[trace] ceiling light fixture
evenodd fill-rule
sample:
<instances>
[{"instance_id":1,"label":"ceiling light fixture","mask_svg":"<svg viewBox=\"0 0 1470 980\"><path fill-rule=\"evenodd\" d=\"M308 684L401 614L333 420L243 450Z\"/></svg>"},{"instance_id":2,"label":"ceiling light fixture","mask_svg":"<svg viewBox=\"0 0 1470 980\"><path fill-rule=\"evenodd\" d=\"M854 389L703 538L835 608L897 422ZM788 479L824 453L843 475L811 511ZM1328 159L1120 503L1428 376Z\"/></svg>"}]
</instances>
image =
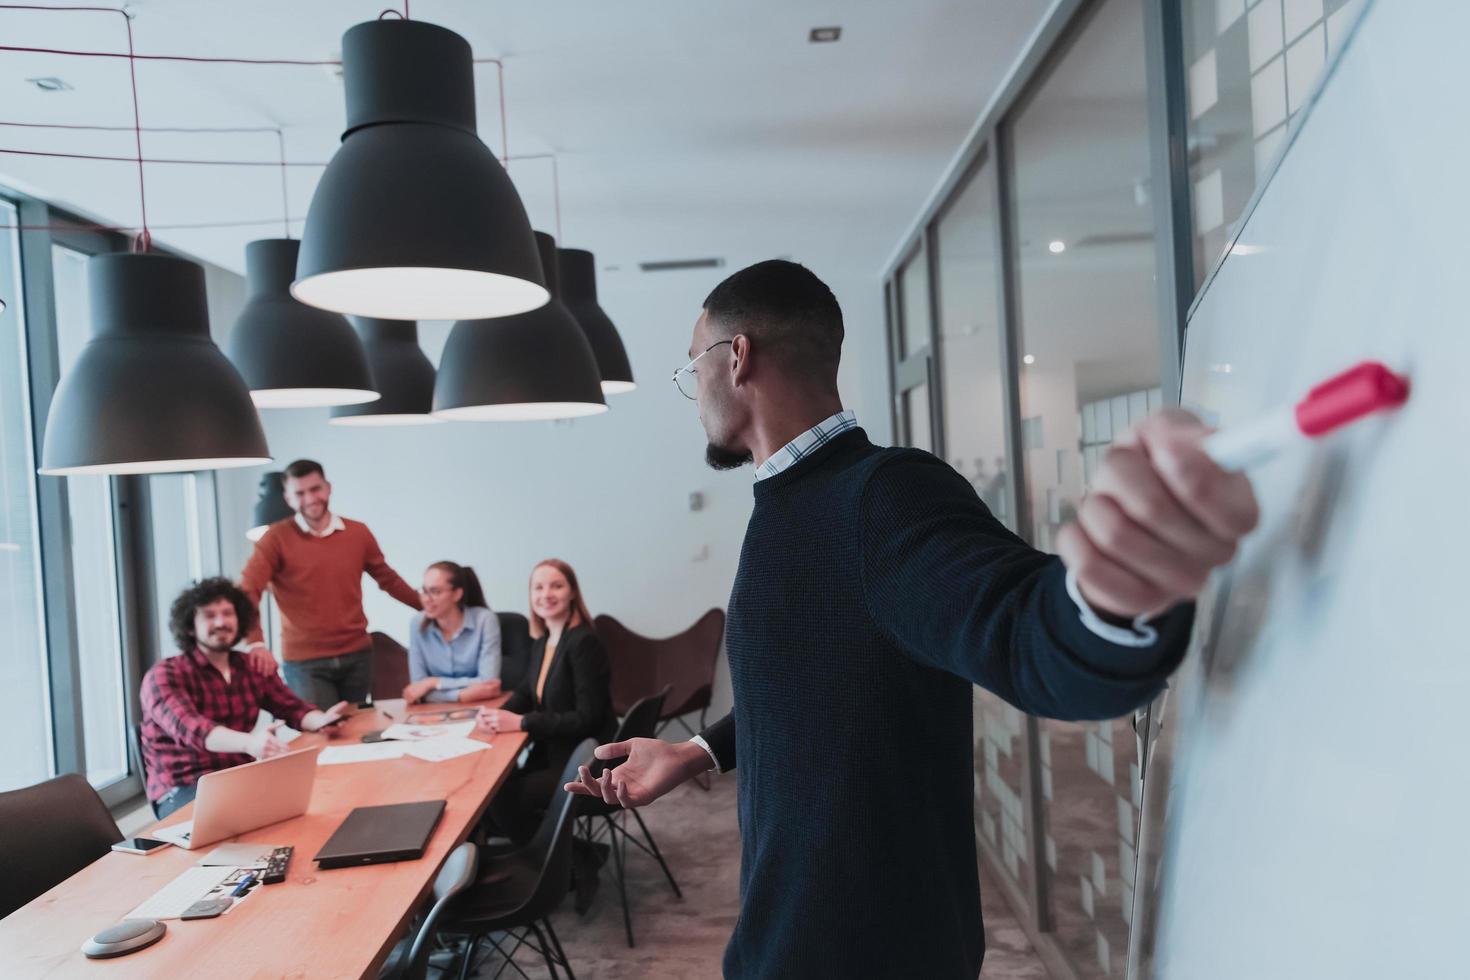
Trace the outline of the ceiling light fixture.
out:
<instances>
[{"instance_id":1,"label":"ceiling light fixture","mask_svg":"<svg viewBox=\"0 0 1470 980\"><path fill-rule=\"evenodd\" d=\"M830 26L826 27L811 28L809 35L809 42L814 43L832 43L840 40L842 29L840 26Z\"/></svg>"},{"instance_id":2,"label":"ceiling light fixture","mask_svg":"<svg viewBox=\"0 0 1470 980\"><path fill-rule=\"evenodd\" d=\"M397 426L431 424L441 421L431 416L435 383L435 368L418 344L417 322L371 318L354 318L353 323L362 341L376 389L382 397L377 401L333 408L329 422L334 425L357 426Z\"/></svg>"},{"instance_id":3,"label":"ceiling light fixture","mask_svg":"<svg viewBox=\"0 0 1470 980\"><path fill-rule=\"evenodd\" d=\"M278 521L292 517L294 513L284 499L284 471L271 471L263 474L260 479L257 499L254 505L252 525L246 532L247 539L253 542L259 540L263 536L270 526Z\"/></svg>"},{"instance_id":4,"label":"ceiling light fixture","mask_svg":"<svg viewBox=\"0 0 1470 980\"><path fill-rule=\"evenodd\" d=\"M1034 364L1036 359L1033 355L1029 354L1025 354L1022 359L1024 364L1029 365Z\"/></svg>"},{"instance_id":5,"label":"ceiling light fixture","mask_svg":"<svg viewBox=\"0 0 1470 980\"><path fill-rule=\"evenodd\" d=\"M301 303L289 293L296 267L300 242L292 239L264 239L246 245L246 277L248 298L227 341L226 353L243 376L258 407L281 408L318 407L371 402L379 399L360 339L343 316Z\"/></svg>"},{"instance_id":6,"label":"ceiling light fixture","mask_svg":"<svg viewBox=\"0 0 1470 980\"><path fill-rule=\"evenodd\" d=\"M66 91L72 91L73 87L63 79L53 76L27 78L27 81L42 91L50 93Z\"/></svg>"},{"instance_id":7,"label":"ceiling light fixture","mask_svg":"<svg viewBox=\"0 0 1470 980\"><path fill-rule=\"evenodd\" d=\"M1048 246L1048 250L1053 254L1060 254L1066 251L1066 243L1060 240L1052 240Z\"/></svg>"},{"instance_id":8,"label":"ceiling light fixture","mask_svg":"<svg viewBox=\"0 0 1470 980\"><path fill-rule=\"evenodd\" d=\"M646 272L677 271L716 268L722 268L725 264L725 259L716 257L678 260L652 261L639 263L640 270Z\"/></svg>"},{"instance_id":9,"label":"ceiling light fixture","mask_svg":"<svg viewBox=\"0 0 1470 980\"><path fill-rule=\"evenodd\" d=\"M488 318L515 314L539 307L549 299L526 211L502 165L476 135L473 61L469 43L449 30L419 20L384 19L356 25L345 33L342 44L347 127L340 146L322 176L308 210L293 295L307 304L341 313L403 320Z\"/></svg>"},{"instance_id":10,"label":"ceiling light fixture","mask_svg":"<svg viewBox=\"0 0 1470 980\"><path fill-rule=\"evenodd\" d=\"M95 256L87 264L93 335L58 386L48 412L40 472L49 475L166 473L256 465L270 461L265 436L245 381L210 338L203 268L199 264L170 256L145 253L117 253Z\"/></svg>"},{"instance_id":11,"label":"ceiling light fixture","mask_svg":"<svg viewBox=\"0 0 1470 980\"><path fill-rule=\"evenodd\" d=\"M605 394L628 393L636 388L627 354L616 327L597 302L595 261L592 253L587 250L558 248L561 299L582 330L594 354L602 381L601 386Z\"/></svg>"},{"instance_id":12,"label":"ceiling light fixture","mask_svg":"<svg viewBox=\"0 0 1470 980\"><path fill-rule=\"evenodd\" d=\"M596 358L581 328L559 298L556 271L548 271L548 284L553 299L543 307L516 316L489 320L465 320L455 324L446 342L434 394L434 414L442 419L476 421L512 421L563 419L597 414L607 411ZM535 232L544 269L557 269L556 245L551 235Z\"/></svg>"}]
</instances>

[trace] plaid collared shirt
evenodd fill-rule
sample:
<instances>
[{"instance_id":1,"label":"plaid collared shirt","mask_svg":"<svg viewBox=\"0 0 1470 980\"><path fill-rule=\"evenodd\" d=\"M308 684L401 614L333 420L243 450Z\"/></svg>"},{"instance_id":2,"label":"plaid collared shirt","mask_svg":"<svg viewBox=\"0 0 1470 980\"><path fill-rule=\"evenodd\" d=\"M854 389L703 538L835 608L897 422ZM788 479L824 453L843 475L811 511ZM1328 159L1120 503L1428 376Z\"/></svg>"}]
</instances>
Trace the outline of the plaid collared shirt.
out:
<instances>
[{"instance_id":1,"label":"plaid collared shirt","mask_svg":"<svg viewBox=\"0 0 1470 980\"><path fill-rule=\"evenodd\" d=\"M251 669L245 656L235 651L229 654L230 678L228 682L197 647L156 663L144 676L141 691L143 719L141 730L142 751L148 776L146 791L150 800L157 801L174 788L193 784L203 774L254 761L248 754L211 752L204 747L208 733L218 726L242 732L253 731L262 707L296 729L312 707L288 689L277 673L265 677Z\"/></svg>"},{"instance_id":2,"label":"plaid collared shirt","mask_svg":"<svg viewBox=\"0 0 1470 980\"><path fill-rule=\"evenodd\" d=\"M855 411L844 409L807 430L777 451L755 470L755 481L761 481L782 472L837 435L857 427Z\"/></svg>"}]
</instances>

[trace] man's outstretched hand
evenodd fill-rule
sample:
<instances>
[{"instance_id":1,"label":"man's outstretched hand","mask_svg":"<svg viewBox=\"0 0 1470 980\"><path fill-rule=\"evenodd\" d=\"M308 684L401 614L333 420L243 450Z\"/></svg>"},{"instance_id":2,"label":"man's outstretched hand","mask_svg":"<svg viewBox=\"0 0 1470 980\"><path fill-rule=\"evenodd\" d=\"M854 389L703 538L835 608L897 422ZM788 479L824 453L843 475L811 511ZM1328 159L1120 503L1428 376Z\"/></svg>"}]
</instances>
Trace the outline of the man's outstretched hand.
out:
<instances>
[{"instance_id":1,"label":"man's outstretched hand","mask_svg":"<svg viewBox=\"0 0 1470 980\"><path fill-rule=\"evenodd\" d=\"M1239 540L1255 527L1260 512L1248 477L1222 469L1204 451L1202 444L1210 430L1190 413L1175 409L1152 414L1112 448L1078 511L1077 520L1063 528L1056 543L1064 562L1075 574L1083 597L1098 610L1125 618L1162 612L1178 602L1197 597L1213 569L1232 560Z\"/></svg>"},{"instance_id":2,"label":"man's outstretched hand","mask_svg":"<svg viewBox=\"0 0 1470 980\"><path fill-rule=\"evenodd\" d=\"M598 746L594 753L597 759L605 761L624 759L616 768L605 770L600 777L594 777L587 765L580 768L580 779L565 785L568 792L600 798L607 804L633 808L647 805L694 776L711 768L711 758L703 748L694 742L672 743L650 738L635 738L627 741Z\"/></svg>"}]
</instances>

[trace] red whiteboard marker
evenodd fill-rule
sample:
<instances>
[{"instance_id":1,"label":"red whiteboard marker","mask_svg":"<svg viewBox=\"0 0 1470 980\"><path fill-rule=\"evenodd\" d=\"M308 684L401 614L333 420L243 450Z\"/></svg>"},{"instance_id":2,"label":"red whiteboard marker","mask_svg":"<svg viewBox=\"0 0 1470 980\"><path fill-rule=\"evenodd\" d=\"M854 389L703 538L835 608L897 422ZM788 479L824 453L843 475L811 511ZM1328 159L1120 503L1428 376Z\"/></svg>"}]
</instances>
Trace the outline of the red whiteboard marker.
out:
<instances>
[{"instance_id":1,"label":"red whiteboard marker","mask_svg":"<svg viewBox=\"0 0 1470 980\"><path fill-rule=\"evenodd\" d=\"M1294 443L1321 437L1343 426L1373 413L1398 408L1408 399L1409 380L1377 362L1367 360L1312 388L1304 399L1295 405L1272 412L1250 423L1218 432L1206 438L1203 445L1207 454L1225 470L1240 470L1262 461Z\"/></svg>"}]
</instances>

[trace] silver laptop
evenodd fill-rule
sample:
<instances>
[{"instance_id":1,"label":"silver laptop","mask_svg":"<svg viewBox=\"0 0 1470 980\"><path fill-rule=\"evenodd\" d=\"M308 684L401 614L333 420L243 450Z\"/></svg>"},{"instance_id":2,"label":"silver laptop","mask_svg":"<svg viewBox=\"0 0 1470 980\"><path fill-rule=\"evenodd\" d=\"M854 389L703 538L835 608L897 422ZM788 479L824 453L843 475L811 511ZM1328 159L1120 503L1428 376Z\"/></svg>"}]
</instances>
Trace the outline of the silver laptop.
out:
<instances>
[{"instance_id":1,"label":"silver laptop","mask_svg":"<svg viewBox=\"0 0 1470 980\"><path fill-rule=\"evenodd\" d=\"M305 813L310 802L320 746L309 748L207 774L199 779L192 820L153 830L151 836L186 849L195 849Z\"/></svg>"}]
</instances>

